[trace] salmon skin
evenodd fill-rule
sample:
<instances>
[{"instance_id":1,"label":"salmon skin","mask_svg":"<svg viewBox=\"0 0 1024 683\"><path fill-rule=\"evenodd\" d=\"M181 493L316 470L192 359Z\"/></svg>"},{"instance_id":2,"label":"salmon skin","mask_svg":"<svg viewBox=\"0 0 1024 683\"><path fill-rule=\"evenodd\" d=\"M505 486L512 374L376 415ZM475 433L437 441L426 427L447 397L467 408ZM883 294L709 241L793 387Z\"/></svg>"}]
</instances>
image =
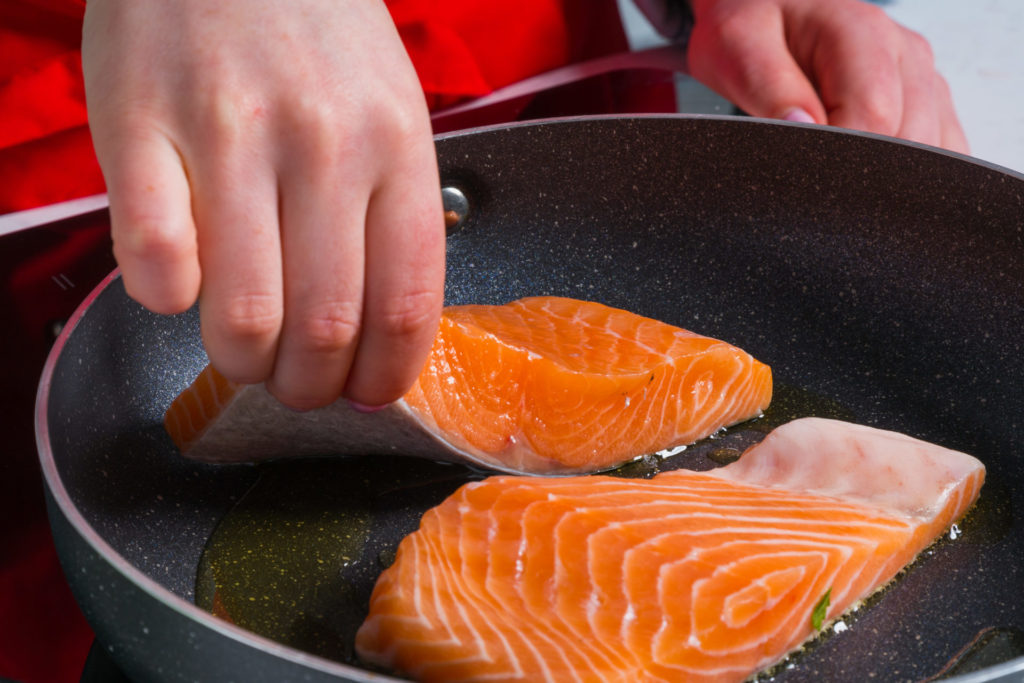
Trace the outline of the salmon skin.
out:
<instances>
[{"instance_id":1,"label":"salmon skin","mask_svg":"<svg viewBox=\"0 0 1024 683\"><path fill-rule=\"evenodd\" d=\"M393 453L466 463L512 473L569 474L605 470L642 455L694 442L725 427L760 415L772 399L771 369L735 346L648 318L596 303L556 297L531 297L500 306L471 305L446 307L430 355L413 388L400 400L378 413L355 412L345 400L303 414L282 407L261 385L244 386L228 381L209 365L166 411L165 427L185 456L203 461L240 462L292 456Z\"/></svg>"},{"instance_id":2,"label":"salmon skin","mask_svg":"<svg viewBox=\"0 0 1024 683\"><path fill-rule=\"evenodd\" d=\"M380 576L371 597L369 614L356 636L356 651L363 661L425 681L740 681L778 662L859 601L886 584L974 503L984 480L984 466L973 457L899 434L828 419L803 418L779 427L732 464L709 472L669 471L645 481L601 476L552 478L495 476L465 485L423 516L420 528L401 541L394 564Z\"/></svg>"}]
</instances>

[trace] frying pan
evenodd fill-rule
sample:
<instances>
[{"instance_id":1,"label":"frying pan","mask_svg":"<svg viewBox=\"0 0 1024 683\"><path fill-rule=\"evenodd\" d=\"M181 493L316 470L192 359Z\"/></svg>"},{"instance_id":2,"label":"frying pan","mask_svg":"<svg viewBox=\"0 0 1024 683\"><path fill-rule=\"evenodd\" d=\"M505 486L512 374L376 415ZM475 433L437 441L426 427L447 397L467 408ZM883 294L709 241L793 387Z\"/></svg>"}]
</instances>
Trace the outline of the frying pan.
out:
<instances>
[{"instance_id":1,"label":"frying pan","mask_svg":"<svg viewBox=\"0 0 1024 683\"><path fill-rule=\"evenodd\" d=\"M919 680L947 673L968 680L1019 680L1024 673L1024 312L1024 176L958 155L880 137L812 126L726 117L642 116L561 119L488 128L439 137L437 145L442 182L466 197L466 218L448 238L447 301L497 303L528 295L552 294L601 301L733 342L773 366L777 395L769 421L820 413L896 430L974 454L989 468L980 502L957 531L927 552L897 581L853 616L846 631L827 635L773 674L781 681ZM114 273L84 302L58 339L44 371L37 402L37 434L54 533L65 572L86 615L111 657L135 680L289 681L387 680L387 674L362 668L343 641L337 653L253 633L195 606L197 575L207 542L258 482L273 484L258 506L268 519L295 514L294 502L315 500L363 521L366 533L355 558L332 575L345 586L319 626L345 642L364 614L369 589L398 539L416 527L419 515L476 472L395 457L280 462L266 467L205 465L182 460L161 428L162 411L205 363L195 310L171 318L152 315L129 300ZM711 468L724 445L735 450L761 437L757 422L692 447L663 464L644 461L624 474L639 477L667 467Z\"/></svg>"}]
</instances>

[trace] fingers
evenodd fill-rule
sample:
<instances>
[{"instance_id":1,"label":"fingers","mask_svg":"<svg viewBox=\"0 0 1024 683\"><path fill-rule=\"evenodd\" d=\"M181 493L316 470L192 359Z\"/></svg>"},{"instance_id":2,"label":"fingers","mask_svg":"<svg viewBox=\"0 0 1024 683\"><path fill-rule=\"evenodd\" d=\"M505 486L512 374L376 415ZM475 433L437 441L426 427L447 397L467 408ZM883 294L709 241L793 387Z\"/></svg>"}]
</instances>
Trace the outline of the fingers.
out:
<instances>
[{"instance_id":1,"label":"fingers","mask_svg":"<svg viewBox=\"0 0 1024 683\"><path fill-rule=\"evenodd\" d=\"M436 166L429 121L419 82L385 4L342 0L224 0L213 4L198 0L119 2L97 0L89 4L83 36L83 63L96 149L108 181L115 246L129 294L161 314L184 310L199 296L202 337L212 363L230 379L243 383L266 382L268 389L293 408L304 409L326 404L344 393L368 406L388 402L403 394L421 368L437 325L442 295L444 238Z\"/></svg>"},{"instance_id":2,"label":"fingers","mask_svg":"<svg viewBox=\"0 0 1024 683\"><path fill-rule=\"evenodd\" d=\"M904 107L903 74L899 67L900 49L894 27L885 23L881 11L871 7L873 20L858 16L848 18L846 22L829 27L810 67L817 75L822 97L828 112L827 122L837 126L895 136L902 125Z\"/></svg>"},{"instance_id":3,"label":"fingers","mask_svg":"<svg viewBox=\"0 0 1024 683\"><path fill-rule=\"evenodd\" d=\"M398 398L408 389L421 371L437 331L443 300L445 236L437 173L429 136L416 136L418 150L407 159L407 166L374 193L366 218L366 257L367 277L365 285L363 330L345 392L349 399L367 406L382 405Z\"/></svg>"},{"instance_id":4,"label":"fingers","mask_svg":"<svg viewBox=\"0 0 1024 683\"><path fill-rule=\"evenodd\" d=\"M834 0L825 4L817 0L691 0L696 19L688 56L693 75L753 115L822 123L898 137L966 152L967 146L947 85L937 71L931 49L926 39L894 22L882 9L858 0Z\"/></svg>"},{"instance_id":5,"label":"fingers","mask_svg":"<svg viewBox=\"0 0 1024 683\"><path fill-rule=\"evenodd\" d=\"M902 89L902 114L896 134L900 137L910 140L935 145L939 144L941 136L941 111L938 96L938 82L941 77L935 72L934 59L930 46L924 38L909 30L899 27L903 39L904 47L899 60Z\"/></svg>"},{"instance_id":6,"label":"fingers","mask_svg":"<svg viewBox=\"0 0 1024 683\"><path fill-rule=\"evenodd\" d=\"M937 85L937 90L940 101L940 137L939 146L964 154L970 154L968 141L956 113L951 92L946 80L940 76Z\"/></svg>"},{"instance_id":7,"label":"fingers","mask_svg":"<svg viewBox=\"0 0 1024 683\"><path fill-rule=\"evenodd\" d=\"M770 2L724 2L698 14L688 51L689 68L694 76L753 116L784 118L825 123L825 110L811 82L792 54L786 39L785 17L779 6ZM695 6L695 12L702 8L706 4Z\"/></svg>"},{"instance_id":8,"label":"fingers","mask_svg":"<svg viewBox=\"0 0 1024 683\"><path fill-rule=\"evenodd\" d=\"M862 2L846 3L834 13L818 20L824 21L816 35L818 41L808 66L818 84L822 99L828 111L828 124L878 133L966 152L966 144L946 82L937 71L931 46L922 36L896 23L880 8Z\"/></svg>"},{"instance_id":9,"label":"fingers","mask_svg":"<svg viewBox=\"0 0 1024 683\"><path fill-rule=\"evenodd\" d=\"M934 64L929 46L921 37L892 22L882 10L861 3L847 9L844 20L828 27L822 37L823 42L811 67L818 76L822 97L828 111L828 123L837 126L934 143L938 141L939 117L934 98Z\"/></svg>"},{"instance_id":10,"label":"fingers","mask_svg":"<svg viewBox=\"0 0 1024 683\"><path fill-rule=\"evenodd\" d=\"M279 236L276 178L253 154L260 146L253 141L228 133L221 126L213 125L210 133L199 138L204 144L203 158L208 161L193 171L194 213L199 229L198 243L203 280L200 298L200 316L203 341L212 364L229 379L243 383L263 382L272 373L283 316L282 269Z\"/></svg>"},{"instance_id":11,"label":"fingers","mask_svg":"<svg viewBox=\"0 0 1024 683\"><path fill-rule=\"evenodd\" d=\"M94 148L104 176L108 194L114 255L121 269L123 283L130 296L153 311L166 314L181 313L195 302L201 286L201 273L198 259L196 226L191 211L191 192L184 160L173 135L172 118L158 89L150 87L154 80L131 70L128 65L144 72L147 65L146 54L134 54L132 40L142 32L127 29L135 17L136 3L108 3L100 1L88 5L83 26L82 55L84 81Z\"/></svg>"},{"instance_id":12,"label":"fingers","mask_svg":"<svg viewBox=\"0 0 1024 683\"><path fill-rule=\"evenodd\" d=\"M267 382L267 389L280 401L300 411L325 405L341 395L359 339L363 311L364 251L364 222L370 182L343 174L343 161L354 159L354 151L333 140L330 131L314 134L320 128L313 124L296 126L306 132L292 138L293 159L281 169L281 225L285 278L285 317L273 375Z\"/></svg>"},{"instance_id":13,"label":"fingers","mask_svg":"<svg viewBox=\"0 0 1024 683\"><path fill-rule=\"evenodd\" d=\"M114 255L120 267L127 294L157 313L172 314L184 311L195 302L200 286L200 270L197 254L196 232L190 209L190 190L181 159L171 142L153 128L131 135L123 135L115 139L95 134L95 148L100 158L110 201L111 229Z\"/></svg>"},{"instance_id":14,"label":"fingers","mask_svg":"<svg viewBox=\"0 0 1024 683\"><path fill-rule=\"evenodd\" d=\"M820 76L822 96L829 111L829 124L878 133L964 152L967 147L947 84L937 71L931 46L922 36L895 23L880 9L866 5L857 7L858 20L846 22L852 27L834 35L816 68Z\"/></svg>"},{"instance_id":15,"label":"fingers","mask_svg":"<svg viewBox=\"0 0 1024 683\"><path fill-rule=\"evenodd\" d=\"M281 401L298 410L322 406L342 395L363 406L379 406L400 398L419 374L435 335L443 297L444 257L444 231L433 146L425 111L414 119L415 133L402 133L402 125L388 124L384 145L374 148L389 164L368 157L356 164L365 174L356 178L340 161L358 159L359 147L355 140L330 142L330 134L291 148L304 163L283 168L281 215L285 274L285 319L273 374L266 387ZM401 149L402 154L388 154L389 144Z\"/></svg>"}]
</instances>

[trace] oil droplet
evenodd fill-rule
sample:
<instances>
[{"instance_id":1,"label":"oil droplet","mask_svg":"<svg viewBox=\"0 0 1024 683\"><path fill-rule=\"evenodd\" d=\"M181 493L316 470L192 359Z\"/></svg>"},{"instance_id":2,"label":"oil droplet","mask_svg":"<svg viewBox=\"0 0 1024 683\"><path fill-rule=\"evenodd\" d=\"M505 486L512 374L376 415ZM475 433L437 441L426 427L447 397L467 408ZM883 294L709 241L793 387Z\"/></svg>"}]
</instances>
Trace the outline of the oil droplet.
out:
<instances>
[{"instance_id":1,"label":"oil droplet","mask_svg":"<svg viewBox=\"0 0 1024 683\"><path fill-rule=\"evenodd\" d=\"M707 453L707 457L718 465L726 465L739 459L741 455L741 450L734 448L722 447L724 448L714 448Z\"/></svg>"},{"instance_id":2,"label":"oil droplet","mask_svg":"<svg viewBox=\"0 0 1024 683\"><path fill-rule=\"evenodd\" d=\"M659 472L662 459L655 454L646 454L627 463L611 471L607 472L608 475L624 478L650 478L654 476Z\"/></svg>"},{"instance_id":3,"label":"oil droplet","mask_svg":"<svg viewBox=\"0 0 1024 683\"><path fill-rule=\"evenodd\" d=\"M387 548L380 551L377 558L379 564L382 569L385 569L391 566L394 562L396 558L396 551L392 548Z\"/></svg>"}]
</instances>

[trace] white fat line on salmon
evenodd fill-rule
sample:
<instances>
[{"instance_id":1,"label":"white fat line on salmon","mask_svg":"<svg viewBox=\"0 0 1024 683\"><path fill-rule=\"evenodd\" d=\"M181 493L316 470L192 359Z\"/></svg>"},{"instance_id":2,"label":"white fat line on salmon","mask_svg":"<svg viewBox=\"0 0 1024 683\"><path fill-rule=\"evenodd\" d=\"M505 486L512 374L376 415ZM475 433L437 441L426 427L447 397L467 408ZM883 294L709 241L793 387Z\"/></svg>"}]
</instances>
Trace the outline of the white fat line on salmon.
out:
<instances>
[{"instance_id":1,"label":"white fat line on salmon","mask_svg":"<svg viewBox=\"0 0 1024 683\"><path fill-rule=\"evenodd\" d=\"M744 521L747 525L729 527L730 531L753 531L780 534L794 533L793 531L779 530L772 527L783 523L804 526L812 528L837 524L835 519L824 521L812 517L804 518L771 515L780 512L796 512L794 506L781 499L778 505L732 505L727 503L735 497L723 496L724 500L715 500L713 495L705 494L698 496L692 493L672 497L664 496L672 490L668 488L660 492L663 497L656 500L630 504L632 510L649 508L653 511L650 518L634 518L610 523L606 529L611 530L658 520L733 520L734 524ZM800 505L799 513L827 512L834 515L845 512L857 517L851 520L861 526L881 529L904 528L911 532L913 520L880 514L878 519L870 521L862 519L865 506L834 504L830 501L822 501L816 505ZM594 496L599 504L593 505L578 505L574 508L565 510L563 516L585 514L591 511L617 507L622 503L615 498L630 499L626 492L617 490ZM664 507L676 507L683 502L688 503L694 509L665 516L658 513ZM486 510L474 510L463 503L458 510L462 514L481 512L486 514ZM549 491L546 496L547 502L559 502L563 497ZM704 532L690 531L683 527L665 533L676 534L681 533L696 534ZM814 533L811 537L820 538L838 538L835 534ZM798 536L807 536L808 531L797 531Z\"/></svg>"},{"instance_id":2,"label":"white fat line on salmon","mask_svg":"<svg viewBox=\"0 0 1024 683\"><path fill-rule=\"evenodd\" d=\"M651 522L702 520L725 520L733 522L733 526L702 530L683 527L668 530L659 536L649 538L646 542L662 537L682 534L694 536L721 533L754 533L765 534L786 538L794 536L801 538L848 539L849 537L841 534L817 532L812 529L824 526L833 526L837 522L824 522L817 519L807 518L752 516L750 520L736 519L737 515L731 515L726 512L691 512L666 515L653 515L648 518L632 518L627 520L611 521L600 531L605 532L638 526ZM915 529L908 521L892 518L884 518L870 521L861 519L850 520L862 528L889 530L904 528L909 539ZM588 506L567 510L566 514L582 514L612 506ZM665 501L657 504L645 503L632 506L633 510L653 506L670 506L671 502ZM780 529L773 526L781 524L807 526L809 530ZM736 507L737 510L763 511L771 512L755 506ZM832 512L834 508L825 507L819 508L807 507L812 511L818 510ZM868 539L859 539L858 544L869 544ZM715 504L703 504L709 508L715 508Z\"/></svg>"},{"instance_id":3,"label":"white fat line on salmon","mask_svg":"<svg viewBox=\"0 0 1024 683\"><path fill-rule=\"evenodd\" d=\"M797 621L786 637L790 640L794 640L799 643L783 657L762 656L757 669L762 670L774 662L782 661L789 654L798 650L814 638L818 631L813 631L806 636L801 636L802 628ZM697 635L698 629L695 616L691 613L690 624L690 633L686 644L697 649L705 649L703 643ZM716 650L718 657L759 649L764 640L757 642L748 641L747 645L727 650ZM652 649L658 649L660 643L666 636L665 632L668 627L667 621L663 616L662 625L652 638ZM814 577L818 582L827 585L836 578L839 572L838 566L824 582L821 575ZM814 603L808 602L814 598L808 595L798 609L790 610L791 615ZM720 673L731 669L727 666L710 670ZM695 601L698 596L695 584L691 597ZM777 636L780 632L777 630L771 635Z\"/></svg>"},{"instance_id":4,"label":"white fat line on salmon","mask_svg":"<svg viewBox=\"0 0 1024 683\"><path fill-rule=\"evenodd\" d=\"M833 512L858 518L867 516L864 512L869 512L878 518L905 525L907 521L920 522L918 518L863 504L845 503L840 500L817 495L810 495L800 500L800 506L794 505L793 500L784 498L782 490L773 488L758 490L757 495L762 497L763 503L740 504L735 502L752 500L753 496L731 496L728 487L716 485L719 481L709 476L705 481L711 484L683 492L669 483L663 486L656 485L656 479L642 492L644 500L635 503L637 496L619 485L609 484L603 488L612 488L587 496L587 504L580 502L580 497L572 497L576 510L590 510L616 506L617 499L631 502L632 507L653 508L660 506L678 506L684 502L694 508L724 513L734 511L742 516L760 517L764 513L784 512L801 513L810 510L818 512ZM561 495L548 493L549 501L563 500ZM674 514L672 518L677 519L692 513L688 511ZM665 477L674 473L668 472L658 476ZM571 479L565 481L571 485Z\"/></svg>"},{"instance_id":5,"label":"white fat line on salmon","mask_svg":"<svg viewBox=\"0 0 1024 683\"><path fill-rule=\"evenodd\" d=\"M661 512L665 508L677 507L680 501L661 501L654 503L640 503L631 505L631 511L650 509L652 514L647 517L634 516L628 519L609 522L601 531L607 534L652 523L679 522L676 528L666 530L664 534L675 536L698 536L715 533L714 530L698 530L686 523L709 520L730 522L729 531L733 533L778 535L782 538L846 539L846 535L819 531L823 527L834 526L843 522L824 522L818 519L788 516L772 516L773 512L793 512L792 508L766 508L762 506L736 506L723 509L721 504L688 500L683 502L703 509L666 515ZM908 520L884 517L869 521L862 518L849 519L846 523L853 523L862 528L896 531L902 529L909 539L913 535L914 525ZM617 507L616 501L608 501L608 505L582 506L562 511L560 519L573 519L599 511ZM801 512L820 512L835 513L835 507L806 506ZM870 539L859 539L858 545L870 544ZM780 530L779 525L789 525Z\"/></svg>"},{"instance_id":6,"label":"white fat line on salmon","mask_svg":"<svg viewBox=\"0 0 1024 683\"><path fill-rule=\"evenodd\" d=\"M461 661L494 660L494 656L488 651L487 642L464 606L473 602L456 599L452 603L461 618L461 622L470 630L479 655L461 660L448 660L444 663L455 663ZM499 640L508 659L512 664L515 677L523 677L523 670L513 648L506 637L508 621L505 628L497 625L480 610L475 610L472 614L481 620L491 634ZM457 576L453 573L442 573L440 582L436 581L437 575L433 570L434 564L428 562L432 586L444 586L446 595L457 596L463 594L462 587L453 581ZM449 643L457 644L463 641L454 631L451 624L445 619L443 626ZM434 612L442 617L446 617L448 613L439 600L443 592L434 589ZM542 661L534 647L527 641L526 647L532 650L543 668L547 669L546 663ZM427 553L436 557L444 557L443 548L438 548L436 553ZM446 643L440 640L435 643L435 647L443 647ZM550 669L546 675L550 680ZM416 581L417 589L421 583ZM417 611L423 616L422 609Z\"/></svg>"},{"instance_id":7,"label":"white fat line on salmon","mask_svg":"<svg viewBox=\"0 0 1024 683\"><path fill-rule=\"evenodd\" d=\"M880 521L903 526L918 519L865 505L847 503L821 495L810 495L800 501L798 506L783 496L783 491L768 488L755 492L769 502L745 504L733 504L737 497L726 488L714 485L720 480L708 478L709 486L682 491L670 484L662 487L655 486L656 479L642 492L647 500L636 502L637 494L624 488L621 479L606 481L602 491L596 491L601 480L593 478L595 492L585 498L594 504L581 504L581 496L570 496L576 511L597 510L620 505L619 499L630 504L630 508L650 508L655 510L667 506L678 508L681 503L687 503L693 509L671 515L670 519L681 519L694 514L701 514L701 510L714 512L719 517L738 516L742 518L765 519L764 515L774 513L792 513L804 517L806 512L827 512L836 515L846 514L858 521L869 511ZM549 491L546 495L546 501L562 501L565 496ZM802 523L840 523L835 519L823 520L801 519ZM570 477L564 480L572 494L574 484ZM670 472L658 476L666 477Z\"/></svg>"},{"instance_id":8,"label":"white fat line on salmon","mask_svg":"<svg viewBox=\"0 0 1024 683\"><path fill-rule=\"evenodd\" d=\"M476 614L485 620L496 637L500 638L508 657L516 662L516 677L523 677L522 668L504 633L511 634L531 651L544 672L544 680L555 681L547 662L529 639L522 638L521 624L506 618L507 612L499 600L492 594L473 593L477 598L481 598L493 608L497 619L505 625L504 629L496 626L493 622L485 618L480 610ZM538 637L560 653L560 657L569 667L569 661L564 651L569 648L584 657L593 657L606 660L608 654L571 638L550 624L542 620L531 621L531 635ZM468 619L468 614L463 608L463 604L474 604L473 595L464 594L462 585L453 583L454 576L445 576L444 585L452 597L463 596L453 601L463 620ZM476 628L472 631L481 651L486 651L483 640ZM570 667L574 671L573 679L582 681L575 669ZM451 634L452 642L459 642L457 636ZM587 650L580 650L581 645ZM435 591L435 596L441 594Z\"/></svg>"}]
</instances>

